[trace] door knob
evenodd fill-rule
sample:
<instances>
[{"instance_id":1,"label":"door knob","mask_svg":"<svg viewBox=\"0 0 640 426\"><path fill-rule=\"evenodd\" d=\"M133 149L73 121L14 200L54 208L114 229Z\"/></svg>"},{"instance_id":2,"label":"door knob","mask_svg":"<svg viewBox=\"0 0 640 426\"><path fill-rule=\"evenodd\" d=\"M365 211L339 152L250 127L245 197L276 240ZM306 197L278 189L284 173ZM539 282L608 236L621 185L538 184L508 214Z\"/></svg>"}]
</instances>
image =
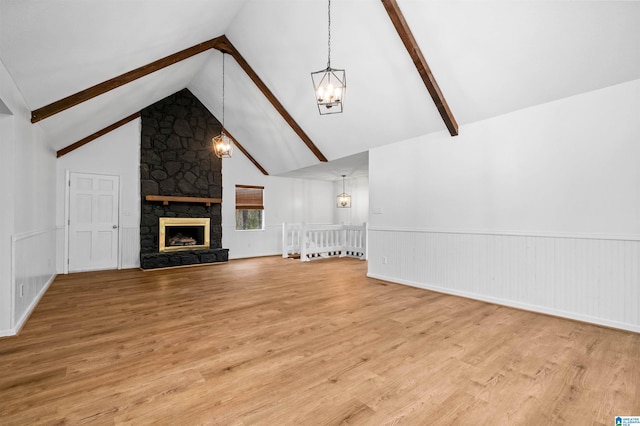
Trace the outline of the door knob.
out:
<instances>
[{"instance_id":1,"label":"door knob","mask_svg":"<svg viewBox=\"0 0 640 426\"><path fill-rule=\"evenodd\" d=\"M112 227L113 229L117 229L118 227L118 225L113 225Z\"/></svg>"}]
</instances>

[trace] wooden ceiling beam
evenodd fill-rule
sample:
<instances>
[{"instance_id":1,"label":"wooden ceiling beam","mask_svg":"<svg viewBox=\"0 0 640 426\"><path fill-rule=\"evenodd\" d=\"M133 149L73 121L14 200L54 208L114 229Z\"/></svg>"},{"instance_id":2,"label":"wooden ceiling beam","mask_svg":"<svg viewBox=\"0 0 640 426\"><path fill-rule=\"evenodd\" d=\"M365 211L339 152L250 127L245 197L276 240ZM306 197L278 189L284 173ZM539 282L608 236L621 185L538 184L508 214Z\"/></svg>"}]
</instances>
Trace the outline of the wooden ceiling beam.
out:
<instances>
[{"instance_id":1,"label":"wooden ceiling beam","mask_svg":"<svg viewBox=\"0 0 640 426\"><path fill-rule=\"evenodd\" d=\"M34 123L38 122L93 98L164 68L213 48L221 41L227 39L222 37L218 37L204 42L150 63L76 93L31 112L31 122Z\"/></svg>"},{"instance_id":2,"label":"wooden ceiling beam","mask_svg":"<svg viewBox=\"0 0 640 426\"><path fill-rule=\"evenodd\" d=\"M57 158L59 158L104 135L129 122L141 116L140 112L137 112L89 136L84 138L79 141L72 144L62 149L57 151Z\"/></svg>"},{"instance_id":3,"label":"wooden ceiling beam","mask_svg":"<svg viewBox=\"0 0 640 426\"><path fill-rule=\"evenodd\" d=\"M452 136L458 135L458 125L426 61L396 1L397 0L381 0L398 34L406 48L416 67L447 128Z\"/></svg>"},{"instance_id":4,"label":"wooden ceiling beam","mask_svg":"<svg viewBox=\"0 0 640 426\"><path fill-rule=\"evenodd\" d=\"M258 88L294 131L321 162L327 162L327 159L293 118L248 63L227 37L223 35L220 41L216 44L215 48L224 53L230 54L245 72Z\"/></svg>"},{"instance_id":5,"label":"wooden ceiling beam","mask_svg":"<svg viewBox=\"0 0 640 426\"><path fill-rule=\"evenodd\" d=\"M227 136L231 139L236 147L255 165L255 167L259 169L263 174L268 176L269 174L248 152L236 139L236 138L231 135L226 128L223 127L223 130Z\"/></svg>"},{"instance_id":6,"label":"wooden ceiling beam","mask_svg":"<svg viewBox=\"0 0 640 426\"><path fill-rule=\"evenodd\" d=\"M326 162L327 159L288 112L226 36L222 35L163 58L71 95L67 97L35 110L31 114L31 122L35 123L45 119L126 84L164 68L208 50L215 49L231 55L263 94L280 114L287 123L321 162ZM269 174L239 145L241 151L265 174ZM69 148L94 136L93 135L70 146ZM64 151L61 155L68 153Z\"/></svg>"}]
</instances>

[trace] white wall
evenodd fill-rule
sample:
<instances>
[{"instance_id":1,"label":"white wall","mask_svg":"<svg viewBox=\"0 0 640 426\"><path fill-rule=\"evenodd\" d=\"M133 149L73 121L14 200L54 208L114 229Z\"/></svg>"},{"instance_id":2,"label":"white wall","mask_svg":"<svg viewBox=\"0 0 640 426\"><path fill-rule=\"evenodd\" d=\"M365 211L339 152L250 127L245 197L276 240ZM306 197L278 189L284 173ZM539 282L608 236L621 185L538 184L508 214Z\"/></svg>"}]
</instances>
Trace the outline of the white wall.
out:
<instances>
[{"instance_id":1,"label":"white wall","mask_svg":"<svg viewBox=\"0 0 640 426\"><path fill-rule=\"evenodd\" d=\"M265 176L236 148L232 159L223 159L222 169L223 183L222 226L222 246L229 249L229 259L282 254L282 222L323 223L332 223L335 206L334 182ZM265 229L261 231L236 231L235 226L235 188L236 184L264 186Z\"/></svg>"},{"instance_id":2,"label":"white wall","mask_svg":"<svg viewBox=\"0 0 640 426\"><path fill-rule=\"evenodd\" d=\"M351 196L352 208L340 208L336 207L337 202L336 199L338 195L343 192L343 185L342 180L335 181L333 189L334 193L334 198L333 202L334 206L334 224L359 225L367 221L369 209L369 188L368 177L356 177L352 178L346 177L344 183L345 192Z\"/></svg>"},{"instance_id":3,"label":"white wall","mask_svg":"<svg viewBox=\"0 0 640 426\"><path fill-rule=\"evenodd\" d=\"M389 280L640 331L640 297L637 284L640 277L640 79L631 82L572 97L464 126L460 130L460 136L452 138L442 132L371 150L370 155L370 202L369 275Z\"/></svg>"},{"instance_id":4,"label":"white wall","mask_svg":"<svg viewBox=\"0 0 640 426\"><path fill-rule=\"evenodd\" d=\"M2 218L8 221L0 227L0 245L3 259L0 264L0 336L16 334L37 302L55 276L55 219L52 213L55 208L55 152L45 144L40 127L30 123L30 111L4 65L0 62L0 100L14 115L1 118L0 135L2 157L5 164L1 175L3 184ZM11 247L7 256L7 243ZM29 265L25 269L20 265Z\"/></svg>"},{"instance_id":5,"label":"white wall","mask_svg":"<svg viewBox=\"0 0 640 426\"><path fill-rule=\"evenodd\" d=\"M59 158L57 162L56 211L56 223L58 230L58 245L59 261L57 266L58 272L62 272L66 256L64 249L64 225L66 205L65 195L67 171L72 172L115 175L120 176L119 235L119 250L120 256L119 267L124 268L139 267L139 247L140 213L141 204L140 199L140 117Z\"/></svg>"},{"instance_id":6,"label":"white wall","mask_svg":"<svg viewBox=\"0 0 640 426\"><path fill-rule=\"evenodd\" d=\"M13 132L14 120L13 116L0 115L0 157L3 161L3 167L0 167L0 180L3 184L4 191L2 204L0 202L0 336L10 334L7 330L11 329L12 286L11 275L11 265L12 261L11 256L12 249L11 242L13 231Z\"/></svg>"}]
</instances>

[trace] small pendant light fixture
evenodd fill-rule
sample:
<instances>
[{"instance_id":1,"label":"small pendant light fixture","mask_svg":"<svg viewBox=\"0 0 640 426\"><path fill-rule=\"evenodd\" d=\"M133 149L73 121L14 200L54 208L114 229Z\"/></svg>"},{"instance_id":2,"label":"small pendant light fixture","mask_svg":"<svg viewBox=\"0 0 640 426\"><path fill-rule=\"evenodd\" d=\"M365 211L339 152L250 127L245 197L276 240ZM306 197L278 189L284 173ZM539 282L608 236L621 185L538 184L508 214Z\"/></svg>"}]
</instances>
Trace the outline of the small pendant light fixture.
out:
<instances>
[{"instance_id":1,"label":"small pendant light fixture","mask_svg":"<svg viewBox=\"0 0 640 426\"><path fill-rule=\"evenodd\" d=\"M343 112L343 102L346 89L346 77L344 69L335 69L331 68L330 56L331 52L331 14L330 9L332 0L328 0L328 60L326 69L311 73L317 103L320 115L339 113Z\"/></svg>"},{"instance_id":2,"label":"small pendant light fixture","mask_svg":"<svg viewBox=\"0 0 640 426\"><path fill-rule=\"evenodd\" d=\"M225 53L223 53L222 78L222 126L221 133L213 138L212 141L215 154L218 158L231 158L233 149L232 142L230 138L225 132L224 124L225 110L225 86L224 82L225 76Z\"/></svg>"},{"instance_id":3,"label":"small pendant light fixture","mask_svg":"<svg viewBox=\"0 0 640 426\"><path fill-rule=\"evenodd\" d=\"M343 189L342 193L337 196L337 207L340 208L351 208L351 196L345 192L345 176L347 176L343 174L342 177L343 185Z\"/></svg>"}]
</instances>

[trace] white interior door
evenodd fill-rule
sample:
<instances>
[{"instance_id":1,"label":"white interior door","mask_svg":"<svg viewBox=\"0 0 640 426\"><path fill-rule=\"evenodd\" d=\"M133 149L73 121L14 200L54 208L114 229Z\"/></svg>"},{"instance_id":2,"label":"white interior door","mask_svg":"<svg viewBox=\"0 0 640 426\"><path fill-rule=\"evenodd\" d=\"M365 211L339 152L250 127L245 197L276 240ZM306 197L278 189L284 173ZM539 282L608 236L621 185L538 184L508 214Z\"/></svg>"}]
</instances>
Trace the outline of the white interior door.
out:
<instances>
[{"instance_id":1,"label":"white interior door","mask_svg":"<svg viewBox=\"0 0 640 426\"><path fill-rule=\"evenodd\" d=\"M71 172L69 185L69 220L68 224L69 234L69 256L68 260L69 272L96 270L114 269L118 268L118 240L119 180L118 176L77 173Z\"/></svg>"}]
</instances>

